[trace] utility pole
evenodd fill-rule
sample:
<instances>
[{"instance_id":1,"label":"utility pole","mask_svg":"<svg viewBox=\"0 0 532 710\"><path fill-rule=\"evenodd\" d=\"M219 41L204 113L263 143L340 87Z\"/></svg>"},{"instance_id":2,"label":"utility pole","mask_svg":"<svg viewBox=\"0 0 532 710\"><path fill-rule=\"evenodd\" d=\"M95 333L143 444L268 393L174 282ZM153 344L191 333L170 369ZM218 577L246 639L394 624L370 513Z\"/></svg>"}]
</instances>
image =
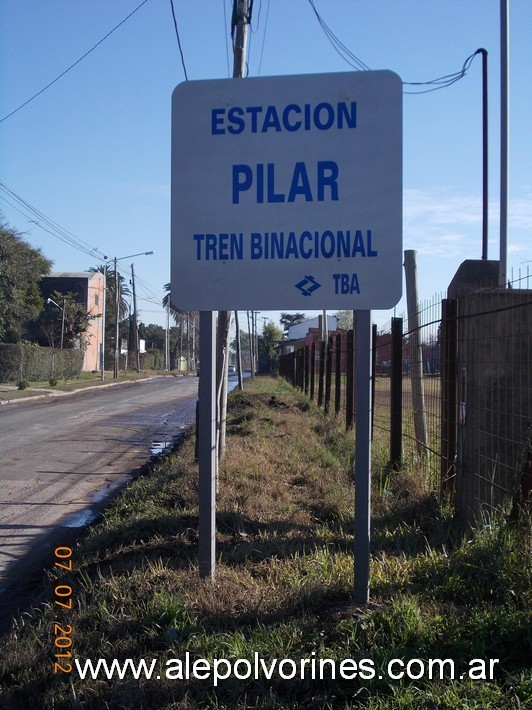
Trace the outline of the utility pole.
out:
<instances>
[{"instance_id":1,"label":"utility pole","mask_svg":"<svg viewBox=\"0 0 532 710\"><path fill-rule=\"evenodd\" d=\"M147 251L120 257L114 257L113 260L114 265L115 305L115 314L116 318L115 331L115 342L114 365L114 372L113 376L116 380L119 375L119 357L120 353L119 330L119 312L120 294L119 281L117 269L117 262L123 259L147 255L152 255L154 251Z\"/></svg>"},{"instance_id":2,"label":"utility pole","mask_svg":"<svg viewBox=\"0 0 532 710\"><path fill-rule=\"evenodd\" d=\"M231 311L220 311L218 315L217 344L217 357L218 365L217 369L218 385L217 389L219 397L218 402L218 456L221 461L225 452L225 437L227 402L227 380ZM233 78L243 78L245 75L248 26L250 19L248 12L248 0L235 0L231 25L231 32L233 39L234 58L233 73Z\"/></svg>"},{"instance_id":3,"label":"utility pole","mask_svg":"<svg viewBox=\"0 0 532 710\"><path fill-rule=\"evenodd\" d=\"M258 313L261 311L252 311L252 316L254 312L254 326L253 324L254 332L254 340L255 358L255 362L256 372L260 371L259 370L259 359L258 326L257 322L258 318Z\"/></svg>"},{"instance_id":4,"label":"utility pole","mask_svg":"<svg viewBox=\"0 0 532 710\"><path fill-rule=\"evenodd\" d=\"M61 340L60 349L63 349L64 337L65 314L66 301L65 297L64 299L63 297L62 319L61 332Z\"/></svg>"},{"instance_id":5,"label":"utility pole","mask_svg":"<svg viewBox=\"0 0 532 710\"><path fill-rule=\"evenodd\" d=\"M107 280L107 265L104 265L103 274L103 294L102 317L102 330L101 353L101 381L104 381L105 377L105 336L106 314Z\"/></svg>"},{"instance_id":6,"label":"utility pole","mask_svg":"<svg viewBox=\"0 0 532 710\"><path fill-rule=\"evenodd\" d=\"M246 50L247 42L248 24L251 19L248 14L248 0L235 0L234 5L235 9L233 14L231 31L234 38L234 53L233 78L242 78L245 76L246 62Z\"/></svg>"},{"instance_id":7,"label":"utility pole","mask_svg":"<svg viewBox=\"0 0 532 710\"><path fill-rule=\"evenodd\" d=\"M138 326L137 309L136 294L135 283L134 266L131 262L132 285L133 297L133 335L134 339L135 359L135 363L136 373L140 372L140 356L139 347Z\"/></svg>"},{"instance_id":8,"label":"utility pole","mask_svg":"<svg viewBox=\"0 0 532 710\"><path fill-rule=\"evenodd\" d=\"M499 287L507 288L507 234L508 222L509 160L509 0L500 0L500 33L501 55L501 119L500 182L500 245L499 268Z\"/></svg>"},{"instance_id":9,"label":"utility pole","mask_svg":"<svg viewBox=\"0 0 532 710\"><path fill-rule=\"evenodd\" d=\"M482 179L483 191L483 209L482 232L482 260L488 260L488 52L483 48L478 50L482 56L482 102L483 106L482 113L483 151L482 149L483 159Z\"/></svg>"},{"instance_id":10,"label":"utility pole","mask_svg":"<svg viewBox=\"0 0 532 710\"><path fill-rule=\"evenodd\" d=\"M116 321L115 326L115 342L114 365L113 379L118 379L119 373L119 357L120 353L119 332L119 282L117 270L117 258L114 256L114 272L115 304L115 317Z\"/></svg>"},{"instance_id":11,"label":"utility pole","mask_svg":"<svg viewBox=\"0 0 532 710\"><path fill-rule=\"evenodd\" d=\"M254 375L254 369L253 364L254 360L253 351L253 343L251 326L250 321L250 312L248 309L246 312L247 317L248 331L248 345L250 362L251 376L252 378Z\"/></svg>"},{"instance_id":12,"label":"utility pole","mask_svg":"<svg viewBox=\"0 0 532 710\"><path fill-rule=\"evenodd\" d=\"M164 369L166 372L170 371L169 343L170 328L169 326L170 304L170 300L169 297L166 306L166 317L165 340L165 360Z\"/></svg>"},{"instance_id":13,"label":"utility pole","mask_svg":"<svg viewBox=\"0 0 532 710\"><path fill-rule=\"evenodd\" d=\"M236 339L237 363L237 367L238 385L240 390L243 390L242 362L241 352L240 333L238 310L235 310L235 317Z\"/></svg>"}]
</instances>

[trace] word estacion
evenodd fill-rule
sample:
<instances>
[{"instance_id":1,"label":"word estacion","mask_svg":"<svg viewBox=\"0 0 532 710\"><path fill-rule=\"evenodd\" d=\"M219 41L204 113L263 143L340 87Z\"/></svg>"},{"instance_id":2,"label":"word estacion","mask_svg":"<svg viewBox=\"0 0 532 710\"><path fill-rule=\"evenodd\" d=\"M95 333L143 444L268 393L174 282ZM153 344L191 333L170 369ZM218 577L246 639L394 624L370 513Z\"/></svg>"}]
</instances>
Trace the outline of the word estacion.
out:
<instances>
[{"instance_id":1,"label":"word estacion","mask_svg":"<svg viewBox=\"0 0 532 710\"><path fill-rule=\"evenodd\" d=\"M281 108L274 105L262 106L233 106L228 108L220 107L211 110L211 135L233 134L238 135L246 132L255 133L309 131L313 129L324 131L333 129L356 128L357 114L357 105L355 101L334 103L322 102L315 105L290 103Z\"/></svg>"},{"instance_id":2,"label":"word estacion","mask_svg":"<svg viewBox=\"0 0 532 710\"><path fill-rule=\"evenodd\" d=\"M303 231L299 233L294 231L235 233L197 233L193 235L196 246L196 261L225 261L249 259L254 260L317 259L350 258L358 257L367 258L378 257L378 251L372 247L372 229Z\"/></svg>"}]
</instances>

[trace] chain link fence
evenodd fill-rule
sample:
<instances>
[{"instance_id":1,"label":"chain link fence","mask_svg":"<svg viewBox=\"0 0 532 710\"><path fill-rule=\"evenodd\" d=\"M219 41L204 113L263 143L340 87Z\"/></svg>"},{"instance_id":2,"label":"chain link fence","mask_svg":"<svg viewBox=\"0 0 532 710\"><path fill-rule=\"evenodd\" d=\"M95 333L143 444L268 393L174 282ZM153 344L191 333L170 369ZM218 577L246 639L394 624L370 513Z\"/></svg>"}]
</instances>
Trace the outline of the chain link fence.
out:
<instances>
[{"instance_id":1,"label":"chain link fence","mask_svg":"<svg viewBox=\"0 0 532 710\"><path fill-rule=\"evenodd\" d=\"M421 305L416 320L419 325L410 331L407 319L393 318L387 328L373 330L373 428L389 439L389 468L398 470L406 462L429 476L435 489L440 488L442 495L454 500L457 513L471 523L488 518L497 510L516 515L523 507L529 507L532 484L532 297L527 278L517 280L506 288L479 288L451 299L439 295ZM280 358L280 374L304 392L329 414L343 418L347 429L352 428L354 421L354 347L352 331L331 334L327 341L316 340Z\"/></svg>"}]
</instances>

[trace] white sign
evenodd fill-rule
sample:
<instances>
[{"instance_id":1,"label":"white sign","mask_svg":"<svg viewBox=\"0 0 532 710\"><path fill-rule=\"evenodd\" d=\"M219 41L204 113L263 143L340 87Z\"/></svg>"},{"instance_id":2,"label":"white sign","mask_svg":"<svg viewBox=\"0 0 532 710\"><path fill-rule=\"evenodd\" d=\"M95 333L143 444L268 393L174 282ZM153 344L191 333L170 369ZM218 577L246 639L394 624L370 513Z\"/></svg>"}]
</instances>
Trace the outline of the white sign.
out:
<instances>
[{"instance_id":1,"label":"white sign","mask_svg":"<svg viewBox=\"0 0 532 710\"><path fill-rule=\"evenodd\" d=\"M172 113L172 303L185 310L227 310L390 309L400 300L402 285L402 81L390 71L363 72L182 82L174 91Z\"/></svg>"}]
</instances>

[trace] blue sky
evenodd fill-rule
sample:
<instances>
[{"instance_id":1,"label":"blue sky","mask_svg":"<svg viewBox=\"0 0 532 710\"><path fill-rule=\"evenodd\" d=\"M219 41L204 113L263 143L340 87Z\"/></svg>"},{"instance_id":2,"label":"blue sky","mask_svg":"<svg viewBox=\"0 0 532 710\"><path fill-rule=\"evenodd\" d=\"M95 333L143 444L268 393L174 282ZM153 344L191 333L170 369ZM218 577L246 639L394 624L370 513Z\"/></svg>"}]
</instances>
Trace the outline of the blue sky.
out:
<instances>
[{"instance_id":1,"label":"blue sky","mask_svg":"<svg viewBox=\"0 0 532 710\"><path fill-rule=\"evenodd\" d=\"M0 182L86 244L113 258L153 249L154 255L135 259L142 321L164 323L164 314L157 304L170 277L170 174L171 92L184 78L169 0L149 0L99 46L39 96L0 124ZM448 88L430 93L404 96L404 249L417 249L420 295L423 300L445 289L463 259L481 257L481 59L476 56L466 76ZM490 259L499 257L499 183L500 43L499 0L314 0L317 10L345 46L372 69L392 69L406 82L421 82L459 71L467 58L481 46L489 51ZM0 5L2 44L0 48L0 119L18 107L80 58L140 4L141 0L93 0L89 3L66 0L4 0ZM532 77L529 34L532 23L532 1L510 0L511 99L508 274L525 275L532 262L532 131ZM249 56L249 76L350 71L351 67L334 50L320 26L308 0L255 0ZM227 78L231 72L230 0L207 0L203 3L173 1L189 79ZM53 261L55 270L82 271L102 261L68 246L33 222L34 216L14 210L15 201L1 190L0 209L4 220ZM378 312L374 318L379 323L391 315ZM131 260L121 262L125 273ZM396 312L405 310L402 300Z\"/></svg>"}]
</instances>

